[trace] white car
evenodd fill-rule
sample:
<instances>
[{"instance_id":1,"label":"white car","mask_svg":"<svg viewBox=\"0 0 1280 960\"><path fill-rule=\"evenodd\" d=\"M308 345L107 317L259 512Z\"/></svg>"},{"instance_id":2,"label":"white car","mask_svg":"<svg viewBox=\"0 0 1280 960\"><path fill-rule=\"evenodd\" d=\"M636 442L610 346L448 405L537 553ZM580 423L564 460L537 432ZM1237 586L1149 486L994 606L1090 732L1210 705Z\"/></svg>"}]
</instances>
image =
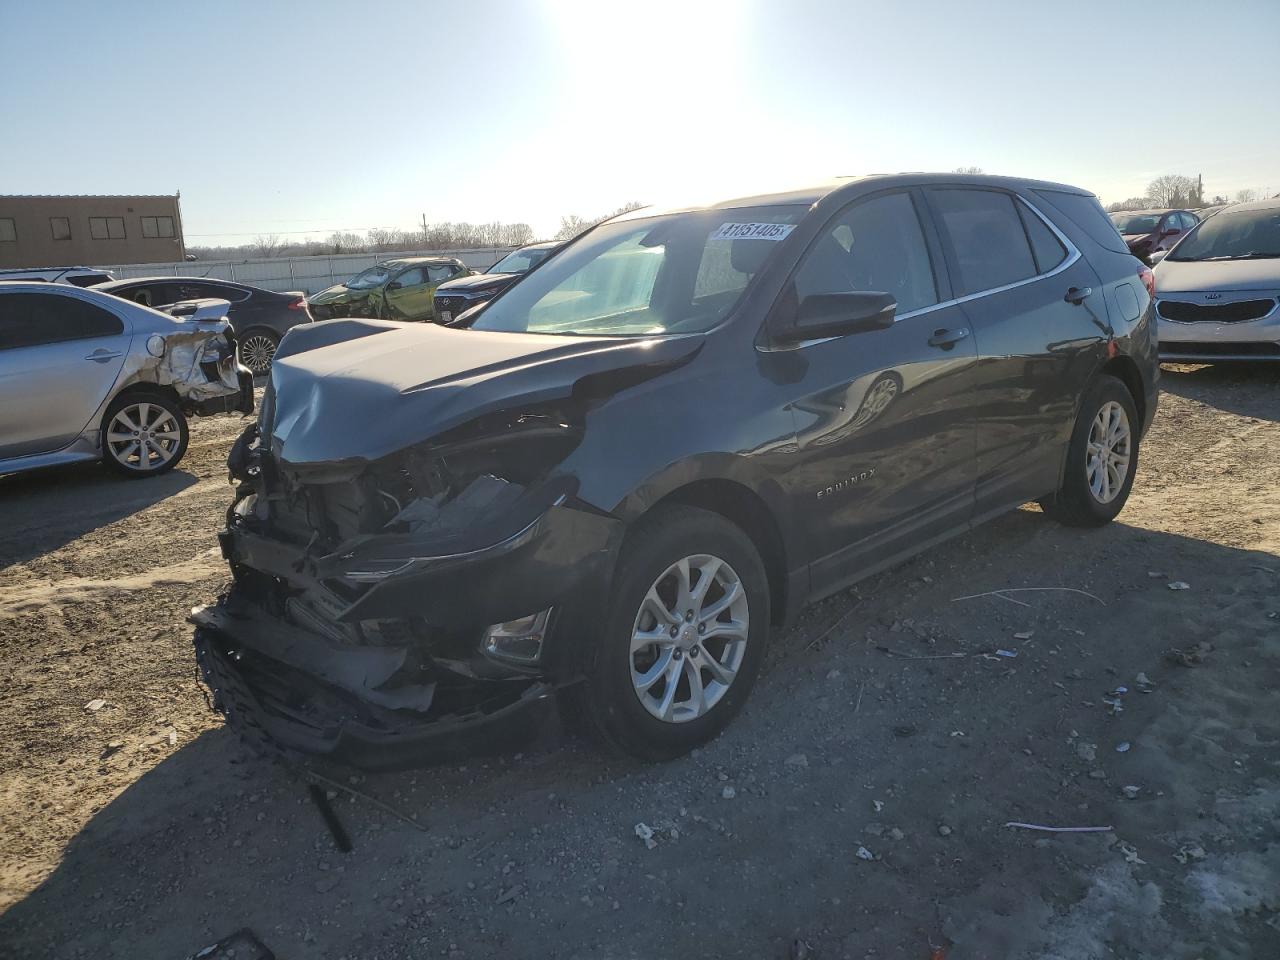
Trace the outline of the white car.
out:
<instances>
[{"instance_id":1,"label":"white car","mask_svg":"<svg viewBox=\"0 0 1280 960\"><path fill-rule=\"evenodd\" d=\"M80 287L86 287L114 280L113 276L109 271L83 266L71 266L35 269L10 269L0 270L0 281L30 281L68 284Z\"/></svg>"},{"instance_id":2,"label":"white car","mask_svg":"<svg viewBox=\"0 0 1280 960\"><path fill-rule=\"evenodd\" d=\"M1200 223L1154 267L1159 325L1159 351L1161 360L1201 362L1232 360L1280 360L1280 198L1233 205Z\"/></svg>"},{"instance_id":3,"label":"white car","mask_svg":"<svg viewBox=\"0 0 1280 960\"><path fill-rule=\"evenodd\" d=\"M238 363L225 300L208 299L173 305L170 315L107 294L58 283L0 281L0 475L96 458L128 477L154 476L172 469L181 460L188 443L187 416L239 411L247 413L253 409L252 374Z\"/></svg>"}]
</instances>

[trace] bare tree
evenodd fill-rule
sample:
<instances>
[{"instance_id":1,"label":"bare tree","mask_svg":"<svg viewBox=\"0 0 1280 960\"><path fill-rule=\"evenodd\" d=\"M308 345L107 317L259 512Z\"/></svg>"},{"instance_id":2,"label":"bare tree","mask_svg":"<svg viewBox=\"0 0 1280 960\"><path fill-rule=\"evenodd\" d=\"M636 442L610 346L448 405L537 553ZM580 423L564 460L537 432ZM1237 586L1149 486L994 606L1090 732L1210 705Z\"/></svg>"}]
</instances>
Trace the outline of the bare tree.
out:
<instances>
[{"instance_id":1,"label":"bare tree","mask_svg":"<svg viewBox=\"0 0 1280 960\"><path fill-rule=\"evenodd\" d=\"M561 225L554 238L558 240L566 240L571 239L593 226L604 221L628 212L643 208L646 204L636 201L631 201L607 214L590 220L585 219L575 214L561 217Z\"/></svg>"},{"instance_id":2,"label":"bare tree","mask_svg":"<svg viewBox=\"0 0 1280 960\"><path fill-rule=\"evenodd\" d=\"M1134 197L1123 201L1114 202L1105 208L1108 213L1120 211L1148 209L1154 205L1151 200L1145 197Z\"/></svg>"},{"instance_id":3,"label":"bare tree","mask_svg":"<svg viewBox=\"0 0 1280 960\"><path fill-rule=\"evenodd\" d=\"M360 235L350 231L336 231L330 235L326 243L329 252L336 254L366 252L367 246L365 241Z\"/></svg>"},{"instance_id":4,"label":"bare tree","mask_svg":"<svg viewBox=\"0 0 1280 960\"><path fill-rule=\"evenodd\" d=\"M282 239L275 234L265 235L260 234L256 237L251 245L252 251L255 256L262 258L269 258L277 255L282 245Z\"/></svg>"},{"instance_id":5,"label":"bare tree","mask_svg":"<svg viewBox=\"0 0 1280 960\"><path fill-rule=\"evenodd\" d=\"M1170 174L1158 177L1148 185L1146 195L1155 207L1175 207L1193 205L1198 192L1197 179L1187 176Z\"/></svg>"},{"instance_id":6,"label":"bare tree","mask_svg":"<svg viewBox=\"0 0 1280 960\"><path fill-rule=\"evenodd\" d=\"M1259 195L1257 190L1250 188L1246 188L1236 192L1235 197L1235 202L1251 202L1257 200Z\"/></svg>"},{"instance_id":7,"label":"bare tree","mask_svg":"<svg viewBox=\"0 0 1280 960\"><path fill-rule=\"evenodd\" d=\"M508 225L505 243L515 246L520 246L530 243L534 237L534 233L532 228L529 224L521 222Z\"/></svg>"},{"instance_id":8,"label":"bare tree","mask_svg":"<svg viewBox=\"0 0 1280 960\"><path fill-rule=\"evenodd\" d=\"M976 166L962 166L955 168L954 173L961 174L979 175L984 173L983 168Z\"/></svg>"}]
</instances>

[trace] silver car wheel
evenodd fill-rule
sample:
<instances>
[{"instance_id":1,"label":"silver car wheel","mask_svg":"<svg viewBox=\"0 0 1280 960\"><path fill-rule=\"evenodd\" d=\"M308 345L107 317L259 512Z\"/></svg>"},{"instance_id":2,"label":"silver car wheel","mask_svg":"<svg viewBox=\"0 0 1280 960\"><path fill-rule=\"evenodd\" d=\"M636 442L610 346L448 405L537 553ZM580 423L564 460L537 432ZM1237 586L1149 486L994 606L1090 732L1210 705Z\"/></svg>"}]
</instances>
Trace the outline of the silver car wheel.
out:
<instances>
[{"instance_id":1,"label":"silver car wheel","mask_svg":"<svg viewBox=\"0 0 1280 960\"><path fill-rule=\"evenodd\" d=\"M711 711L729 690L744 660L749 633L749 606L745 588L734 568L718 557L701 554L686 557L668 567L649 588L634 621L630 651L632 687L649 714L664 722L679 723L695 720Z\"/></svg>"},{"instance_id":2,"label":"silver car wheel","mask_svg":"<svg viewBox=\"0 0 1280 960\"><path fill-rule=\"evenodd\" d=\"M240 344L240 353L241 361L255 374L265 374L269 372L276 349L276 344L271 338L260 334L247 336Z\"/></svg>"},{"instance_id":3,"label":"silver car wheel","mask_svg":"<svg viewBox=\"0 0 1280 960\"><path fill-rule=\"evenodd\" d=\"M105 447L111 457L126 468L142 472L155 470L167 464L174 456L182 439L177 419L162 406L151 402L140 401L124 407L118 411L107 428Z\"/></svg>"},{"instance_id":4,"label":"silver car wheel","mask_svg":"<svg viewBox=\"0 0 1280 960\"><path fill-rule=\"evenodd\" d=\"M1132 436L1128 417L1123 405L1110 400L1100 408L1092 423L1088 440L1085 469L1091 494L1098 503L1108 504L1120 494L1129 472Z\"/></svg>"}]
</instances>

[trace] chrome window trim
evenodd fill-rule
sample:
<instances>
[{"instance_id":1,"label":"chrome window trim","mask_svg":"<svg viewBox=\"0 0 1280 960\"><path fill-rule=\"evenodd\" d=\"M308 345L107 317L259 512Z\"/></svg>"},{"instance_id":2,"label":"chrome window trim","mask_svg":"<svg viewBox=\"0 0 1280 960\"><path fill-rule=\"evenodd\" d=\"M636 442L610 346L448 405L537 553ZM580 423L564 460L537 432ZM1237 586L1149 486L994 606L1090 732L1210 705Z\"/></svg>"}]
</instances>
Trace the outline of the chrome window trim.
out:
<instances>
[{"instance_id":1,"label":"chrome window trim","mask_svg":"<svg viewBox=\"0 0 1280 960\"><path fill-rule=\"evenodd\" d=\"M1036 215L1051 231L1067 251L1067 256L1050 271L1004 285L957 297L895 316L894 323L1003 292L1058 275L1081 259L1081 253L1059 228L1033 204L1018 194L1008 194L1018 203L1022 203ZM782 349L800 349L837 340L844 337L826 337L798 342ZM1028 249L1030 250L1030 242L1028 237Z\"/></svg>"}]
</instances>

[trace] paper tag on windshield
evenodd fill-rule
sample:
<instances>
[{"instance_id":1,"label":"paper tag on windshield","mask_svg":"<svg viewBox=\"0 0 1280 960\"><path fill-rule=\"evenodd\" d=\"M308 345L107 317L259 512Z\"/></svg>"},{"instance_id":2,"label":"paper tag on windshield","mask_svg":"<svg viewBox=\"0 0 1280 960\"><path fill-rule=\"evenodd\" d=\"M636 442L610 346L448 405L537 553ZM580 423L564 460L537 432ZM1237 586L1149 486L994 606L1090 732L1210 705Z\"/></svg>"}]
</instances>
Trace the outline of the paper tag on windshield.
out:
<instances>
[{"instance_id":1,"label":"paper tag on windshield","mask_svg":"<svg viewBox=\"0 0 1280 960\"><path fill-rule=\"evenodd\" d=\"M775 241L783 240L795 227L791 224L769 223L724 223L712 233L709 239L714 240L724 240L753 239Z\"/></svg>"}]
</instances>

